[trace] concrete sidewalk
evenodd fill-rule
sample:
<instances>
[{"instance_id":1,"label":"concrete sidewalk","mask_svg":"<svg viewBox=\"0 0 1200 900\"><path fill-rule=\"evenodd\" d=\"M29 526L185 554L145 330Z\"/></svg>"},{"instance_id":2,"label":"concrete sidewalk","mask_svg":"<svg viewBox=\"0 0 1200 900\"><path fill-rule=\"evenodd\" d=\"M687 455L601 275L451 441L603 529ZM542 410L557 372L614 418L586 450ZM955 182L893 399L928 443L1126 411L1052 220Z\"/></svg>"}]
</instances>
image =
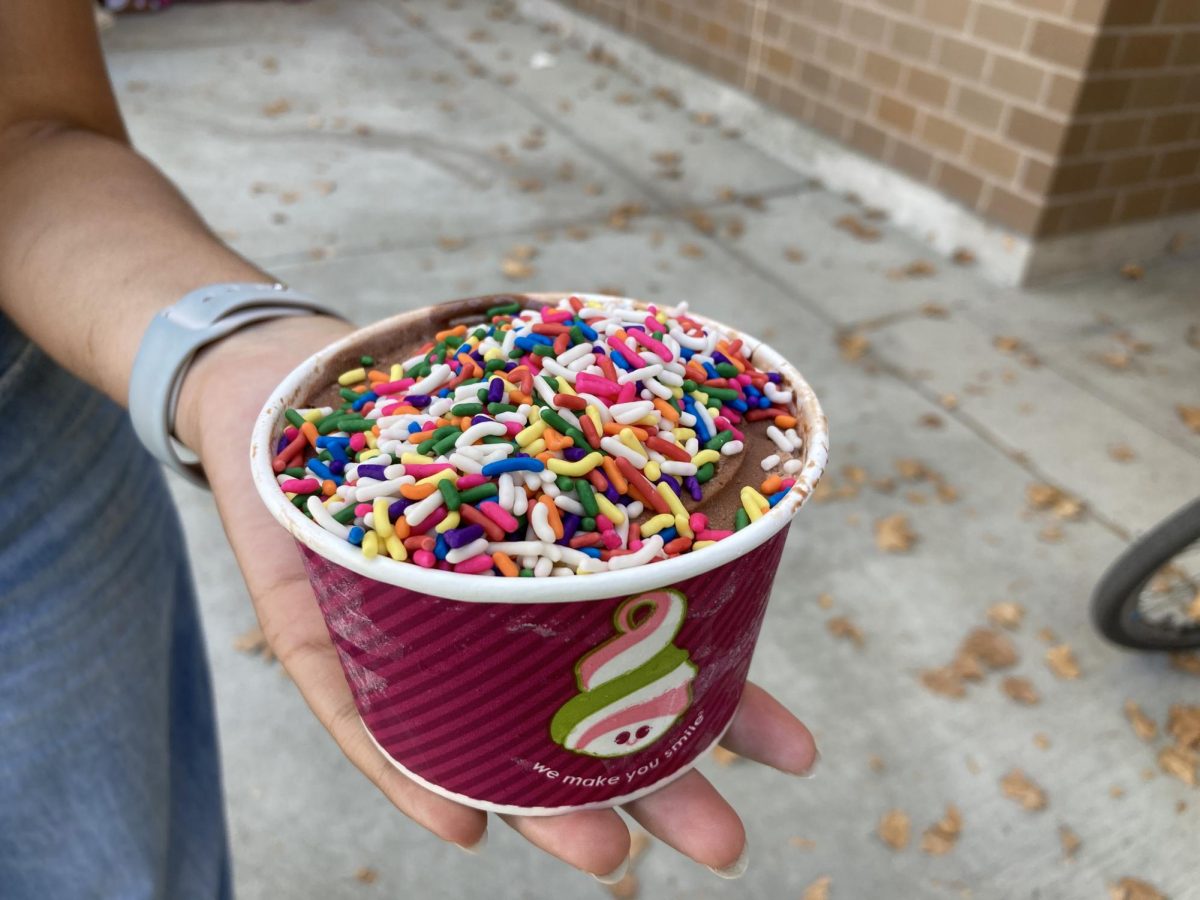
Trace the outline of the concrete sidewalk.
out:
<instances>
[{"instance_id":1,"label":"concrete sidewalk","mask_svg":"<svg viewBox=\"0 0 1200 900\"><path fill-rule=\"evenodd\" d=\"M819 495L794 525L752 674L814 727L824 756L817 779L797 782L744 763L702 766L744 813L753 850L744 880L725 884L664 846L652 844L636 865L643 898L797 898L820 876L830 876L830 898L1101 898L1123 876L1143 878L1174 899L1200 897L1196 874L1200 795L1156 765L1163 742L1142 743L1121 710L1133 698L1161 725L1171 703L1197 703L1200 681L1157 658L1122 653L1100 642L1087 622L1086 599L1096 578L1127 540L1200 491L1200 439L1176 411L1200 402L1197 269L1163 265L1132 281L1113 272L1029 292L992 287L872 215L870 199L835 196L719 121L537 25L479 3L317 1L303 4L199 4L121 20L105 37L112 71L135 139L238 249L363 323L438 299L510 289L603 289L693 307L761 335L790 354L818 390L831 420L835 461ZM218 695L239 897L602 898L606 890L526 845L496 820L486 854L470 859L402 819L343 759L279 669L233 646L255 620L214 511L204 493L178 486L204 608ZM930 689L920 674L951 662L962 639L1002 600L1021 605L1023 621L1007 635L1020 660L949 697ZM907 553L880 550L875 524L899 514L917 538ZM911 818L912 842L894 850L876 835L880 816L896 808ZM1015 768L1045 790L1044 809L1025 809L1000 783ZM934 854L921 850L922 833L943 818L949 803L961 810L962 826L933 832ZM1069 681L1059 649L1047 665L1050 646L1069 646L1081 674ZM1070 855L1059 845L1062 827L1082 841Z\"/></svg>"}]
</instances>

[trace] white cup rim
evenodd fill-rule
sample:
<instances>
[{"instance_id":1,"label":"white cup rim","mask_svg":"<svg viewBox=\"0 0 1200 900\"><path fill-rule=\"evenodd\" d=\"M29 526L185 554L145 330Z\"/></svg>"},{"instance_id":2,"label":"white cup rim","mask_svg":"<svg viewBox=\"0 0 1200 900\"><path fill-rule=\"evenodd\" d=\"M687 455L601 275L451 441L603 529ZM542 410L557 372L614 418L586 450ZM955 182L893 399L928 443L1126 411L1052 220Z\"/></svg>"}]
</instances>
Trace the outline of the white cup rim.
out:
<instances>
[{"instance_id":1,"label":"white cup rim","mask_svg":"<svg viewBox=\"0 0 1200 900\"><path fill-rule=\"evenodd\" d=\"M381 555L368 560L357 547L327 531L300 512L281 491L271 464L284 411L310 395L319 374L323 383L330 377L324 370L330 362L354 347L427 315L429 306L384 319L342 338L303 361L274 390L257 417L251 438L250 463L255 486L274 518L288 530L296 540L316 554L366 578L449 600L519 604L586 601L628 595L685 581L726 564L752 551L783 529L811 495L828 459L828 424L817 397L805 379L781 354L760 340L689 310L689 318L743 340L744 353L761 371L777 370L794 393L797 416L805 439L803 464L789 493L758 520L709 547L644 566L567 578L491 578L426 568ZM624 307L644 308L649 304L628 298L582 293L535 293L511 295L527 305L554 304L568 296Z\"/></svg>"}]
</instances>

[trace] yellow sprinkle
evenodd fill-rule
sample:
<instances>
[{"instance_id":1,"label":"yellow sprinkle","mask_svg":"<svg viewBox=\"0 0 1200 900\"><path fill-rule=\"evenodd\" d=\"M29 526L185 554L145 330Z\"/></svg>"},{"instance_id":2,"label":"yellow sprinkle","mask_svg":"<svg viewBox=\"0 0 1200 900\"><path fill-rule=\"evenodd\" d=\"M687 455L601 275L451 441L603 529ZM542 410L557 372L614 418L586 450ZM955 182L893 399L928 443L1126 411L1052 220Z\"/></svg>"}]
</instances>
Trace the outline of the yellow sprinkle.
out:
<instances>
[{"instance_id":1,"label":"yellow sprinkle","mask_svg":"<svg viewBox=\"0 0 1200 900\"><path fill-rule=\"evenodd\" d=\"M741 489L740 496L742 506L751 522L757 521L770 507L768 502L760 493L750 486L745 486Z\"/></svg>"},{"instance_id":2,"label":"yellow sprinkle","mask_svg":"<svg viewBox=\"0 0 1200 900\"><path fill-rule=\"evenodd\" d=\"M586 415L590 418L598 434L603 434L603 424L597 409L594 405L588 405L585 410Z\"/></svg>"},{"instance_id":3,"label":"yellow sprinkle","mask_svg":"<svg viewBox=\"0 0 1200 900\"><path fill-rule=\"evenodd\" d=\"M615 505L604 496L597 492L595 495L596 502L602 514L606 516L614 525L619 525L625 520L625 516L621 509Z\"/></svg>"},{"instance_id":4,"label":"yellow sprinkle","mask_svg":"<svg viewBox=\"0 0 1200 900\"><path fill-rule=\"evenodd\" d=\"M692 394L693 399L707 407L708 399L708 394L700 390L695 390Z\"/></svg>"},{"instance_id":5,"label":"yellow sprinkle","mask_svg":"<svg viewBox=\"0 0 1200 900\"><path fill-rule=\"evenodd\" d=\"M661 471L657 462L653 461L649 461L644 465L643 473L647 479L653 482L658 481L661 476Z\"/></svg>"},{"instance_id":6,"label":"yellow sprinkle","mask_svg":"<svg viewBox=\"0 0 1200 900\"><path fill-rule=\"evenodd\" d=\"M721 459L719 451L710 449L700 450L696 455L692 457L692 463L698 467L710 463L716 463Z\"/></svg>"},{"instance_id":7,"label":"yellow sprinkle","mask_svg":"<svg viewBox=\"0 0 1200 900\"><path fill-rule=\"evenodd\" d=\"M356 456L356 461L363 462L373 457L377 456L380 452L378 448L372 447L360 452Z\"/></svg>"},{"instance_id":8,"label":"yellow sprinkle","mask_svg":"<svg viewBox=\"0 0 1200 900\"><path fill-rule=\"evenodd\" d=\"M362 551L364 556L368 559L373 559L378 555L379 549L378 536L373 530L365 534L362 545Z\"/></svg>"},{"instance_id":9,"label":"yellow sprinkle","mask_svg":"<svg viewBox=\"0 0 1200 900\"><path fill-rule=\"evenodd\" d=\"M403 379L403 367L398 363L394 363L390 369L389 376L391 381L397 381Z\"/></svg>"},{"instance_id":10,"label":"yellow sprinkle","mask_svg":"<svg viewBox=\"0 0 1200 900\"><path fill-rule=\"evenodd\" d=\"M690 527L689 519L686 514L675 513L673 521L679 536L690 538L694 538L694 533Z\"/></svg>"},{"instance_id":11,"label":"yellow sprinkle","mask_svg":"<svg viewBox=\"0 0 1200 900\"><path fill-rule=\"evenodd\" d=\"M315 422L324 417L326 414L322 408L314 408L301 413L301 415L306 421Z\"/></svg>"},{"instance_id":12,"label":"yellow sprinkle","mask_svg":"<svg viewBox=\"0 0 1200 900\"><path fill-rule=\"evenodd\" d=\"M683 388L679 386L671 386L671 392L673 397L678 400L682 398L684 393Z\"/></svg>"},{"instance_id":13,"label":"yellow sprinkle","mask_svg":"<svg viewBox=\"0 0 1200 900\"><path fill-rule=\"evenodd\" d=\"M703 541L698 541L692 544L692 551L715 545L716 541L707 540Z\"/></svg>"},{"instance_id":14,"label":"yellow sprinkle","mask_svg":"<svg viewBox=\"0 0 1200 900\"><path fill-rule=\"evenodd\" d=\"M549 459L546 464L549 469L556 474L572 477L580 477L585 475L602 464L604 458L601 453L593 451L576 462L569 462L565 460L554 458Z\"/></svg>"},{"instance_id":15,"label":"yellow sprinkle","mask_svg":"<svg viewBox=\"0 0 1200 900\"><path fill-rule=\"evenodd\" d=\"M367 376L365 368L361 367L342 373L338 378L339 385L344 386L349 386L365 381Z\"/></svg>"},{"instance_id":16,"label":"yellow sprinkle","mask_svg":"<svg viewBox=\"0 0 1200 900\"><path fill-rule=\"evenodd\" d=\"M500 359L504 358L499 347L493 347L484 354L485 363L494 359Z\"/></svg>"},{"instance_id":17,"label":"yellow sprinkle","mask_svg":"<svg viewBox=\"0 0 1200 900\"><path fill-rule=\"evenodd\" d=\"M524 450L529 456L536 456L546 450L546 445L544 440L539 438L523 448Z\"/></svg>"},{"instance_id":18,"label":"yellow sprinkle","mask_svg":"<svg viewBox=\"0 0 1200 900\"><path fill-rule=\"evenodd\" d=\"M429 464L434 462L433 458L426 455L413 452L402 453L400 462L404 464Z\"/></svg>"},{"instance_id":19,"label":"yellow sprinkle","mask_svg":"<svg viewBox=\"0 0 1200 900\"><path fill-rule=\"evenodd\" d=\"M407 551L399 537L393 534L386 539L385 543L388 554L395 560L400 561L405 561L408 555Z\"/></svg>"},{"instance_id":20,"label":"yellow sprinkle","mask_svg":"<svg viewBox=\"0 0 1200 900\"><path fill-rule=\"evenodd\" d=\"M681 515L686 519L688 514L680 499L674 492L666 482L661 482L655 486L657 490L667 504L673 515Z\"/></svg>"},{"instance_id":21,"label":"yellow sprinkle","mask_svg":"<svg viewBox=\"0 0 1200 900\"><path fill-rule=\"evenodd\" d=\"M390 537L394 535L394 530L388 516L388 510L390 505L389 498L379 497L374 500L372 512L374 527L380 538L386 541Z\"/></svg>"},{"instance_id":22,"label":"yellow sprinkle","mask_svg":"<svg viewBox=\"0 0 1200 900\"><path fill-rule=\"evenodd\" d=\"M448 478L453 479L457 479L458 473L453 468L441 470L431 475L421 479L416 483L421 484L435 484L440 481Z\"/></svg>"},{"instance_id":23,"label":"yellow sprinkle","mask_svg":"<svg viewBox=\"0 0 1200 900\"><path fill-rule=\"evenodd\" d=\"M559 389L557 393L562 393L571 396L575 396L576 392L571 384L564 378L558 380Z\"/></svg>"},{"instance_id":24,"label":"yellow sprinkle","mask_svg":"<svg viewBox=\"0 0 1200 900\"><path fill-rule=\"evenodd\" d=\"M656 314L656 320L661 323L665 323L667 320L667 316L665 312L660 312Z\"/></svg>"},{"instance_id":25,"label":"yellow sprinkle","mask_svg":"<svg viewBox=\"0 0 1200 900\"><path fill-rule=\"evenodd\" d=\"M519 432L515 437L517 444L522 447L525 448L532 444L535 440L539 439L546 427L546 423L540 420L528 426ZM537 410L538 406L532 409Z\"/></svg>"},{"instance_id":26,"label":"yellow sprinkle","mask_svg":"<svg viewBox=\"0 0 1200 900\"><path fill-rule=\"evenodd\" d=\"M696 436L694 429L681 427L674 430L674 434L681 445L686 441Z\"/></svg>"},{"instance_id":27,"label":"yellow sprinkle","mask_svg":"<svg viewBox=\"0 0 1200 900\"><path fill-rule=\"evenodd\" d=\"M675 519L672 515L664 513L656 515L645 521L640 527L642 536L650 536L654 535L666 528L672 527L675 523Z\"/></svg>"},{"instance_id":28,"label":"yellow sprinkle","mask_svg":"<svg viewBox=\"0 0 1200 900\"><path fill-rule=\"evenodd\" d=\"M456 511L452 511L447 514L445 518L435 526L435 530L439 533L443 533L451 529L459 527L460 521L460 514Z\"/></svg>"},{"instance_id":29,"label":"yellow sprinkle","mask_svg":"<svg viewBox=\"0 0 1200 900\"><path fill-rule=\"evenodd\" d=\"M648 458L649 454L643 447L630 428L622 428L618 436L621 443L640 455L644 457Z\"/></svg>"},{"instance_id":30,"label":"yellow sprinkle","mask_svg":"<svg viewBox=\"0 0 1200 900\"><path fill-rule=\"evenodd\" d=\"M372 449L377 449L378 439L376 435L373 432L369 431L365 433L365 440L368 447Z\"/></svg>"}]
</instances>

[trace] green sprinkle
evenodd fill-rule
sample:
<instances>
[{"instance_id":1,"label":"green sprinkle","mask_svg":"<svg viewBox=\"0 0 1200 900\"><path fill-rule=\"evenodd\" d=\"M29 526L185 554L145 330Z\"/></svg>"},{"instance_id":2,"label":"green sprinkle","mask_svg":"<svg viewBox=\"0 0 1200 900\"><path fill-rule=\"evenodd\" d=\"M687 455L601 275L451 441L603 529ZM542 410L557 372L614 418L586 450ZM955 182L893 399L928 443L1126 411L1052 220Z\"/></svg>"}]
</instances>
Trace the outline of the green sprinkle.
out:
<instances>
[{"instance_id":1,"label":"green sprinkle","mask_svg":"<svg viewBox=\"0 0 1200 900\"><path fill-rule=\"evenodd\" d=\"M375 423L357 416L353 417L345 416L337 422L339 429L350 433L370 431Z\"/></svg>"},{"instance_id":2,"label":"green sprinkle","mask_svg":"<svg viewBox=\"0 0 1200 900\"><path fill-rule=\"evenodd\" d=\"M534 577L533 569L523 568L519 572L519 577Z\"/></svg>"},{"instance_id":3,"label":"green sprinkle","mask_svg":"<svg viewBox=\"0 0 1200 900\"><path fill-rule=\"evenodd\" d=\"M508 352L508 358L512 360L516 360L524 355L525 351L519 348L515 348Z\"/></svg>"},{"instance_id":4,"label":"green sprinkle","mask_svg":"<svg viewBox=\"0 0 1200 900\"><path fill-rule=\"evenodd\" d=\"M590 532L596 530L596 519L590 516L582 517L580 524L580 530Z\"/></svg>"},{"instance_id":5,"label":"green sprinkle","mask_svg":"<svg viewBox=\"0 0 1200 900\"><path fill-rule=\"evenodd\" d=\"M451 409L451 414L457 416L474 416L482 413L484 409L483 403L478 402L465 402L454 405Z\"/></svg>"},{"instance_id":6,"label":"green sprinkle","mask_svg":"<svg viewBox=\"0 0 1200 900\"><path fill-rule=\"evenodd\" d=\"M361 395L358 393L347 388L342 388L338 391L341 397L348 402L352 403L358 400Z\"/></svg>"},{"instance_id":7,"label":"green sprinkle","mask_svg":"<svg viewBox=\"0 0 1200 900\"><path fill-rule=\"evenodd\" d=\"M516 412L518 407L512 404L506 403L496 402L488 404L487 409L488 413L494 416L504 412Z\"/></svg>"},{"instance_id":8,"label":"green sprinkle","mask_svg":"<svg viewBox=\"0 0 1200 900\"><path fill-rule=\"evenodd\" d=\"M422 455L426 455L432 451L437 442L436 438L431 437L421 442L417 446L417 452Z\"/></svg>"},{"instance_id":9,"label":"green sprinkle","mask_svg":"<svg viewBox=\"0 0 1200 900\"><path fill-rule=\"evenodd\" d=\"M338 429L338 424L345 415L340 409L319 420L316 424L319 435L327 435Z\"/></svg>"},{"instance_id":10,"label":"green sprinkle","mask_svg":"<svg viewBox=\"0 0 1200 900\"><path fill-rule=\"evenodd\" d=\"M445 338L443 342L448 348L455 349L459 348L464 342L464 338L457 335L450 335Z\"/></svg>"},{"instance_id":11,"label":"green sprinkle","mask_svg":"<svg viewBox=\"0 0 1200 900\"><path fill-rule=\"evenodd\" d=\"M459 509L461 502L461 496L453 483L454 479L450 478L442 478L437 483L438 489L444 498L446 508L451 511L455 511Z\"/></svg>"},{"instance_id":12,"label":"green sprinkle","mask_svg":"<svg viewBox=\"0 0 1200 900\"><path fill-rule=\"evenodd\" d=\"M307 470L303 467L289 467L284 470L284 474L286 474L293 478L300 479L308 477Z\"/></svg>"},{"instance_id":13,"label":"green sprinkle","mask_svg":"<svg viewBox=\"0 0 1200 900\"><path fill-rule=\"evenodd\" d=\"M318 459L323 462L327 463L332 461L332 454L326 449L322 449L317 455Z\"/></svg>"},{"instance_id":14,"label":"green sprinkle","mask_svg":"<svg viewBox=\"0 0 1200 900\"><path fill-rule=\"evenodd\" d=\"M541 413L541 419L561 434L565 434L573 428L558 413L553 410L548 408L544 408Z\"/></svg>"},{"instance_id":15,"label":"green sprinkle","mask_svg":"<svg viewBox=\"0 0 1200 900\"><path fill-rule=\"evenodd\" d=\"M375 358L369 355L364 355L360 357L360 365L365 367L373 366L375 363Z\"/></svg>"},{"instance_id":16,"label":"green sprinkle","mask_svg":"<svg viewBox=\"0 0 1200 900\"><path fill-rule=\"evenodd\" d=\"M516 301L505 304L498 305L490 308L486 311L486 316L490 319L496 316L510 316L515 315L521 311L521 305Z\"/></svg>"},{"instance_id":17,"label":"green sprinkle","mask_svg":"<svg viewBox=\"0 0 1200 900\"><path fill-rule=\"evenodd\" d=\"M495 435L486 435L481 439L481 443L486 444L508 444L512 443L508 438Z\"/></svg>"},{"instance_id":18,"label":"green sprinkle","mask_svg":"<svg viewBox=\"0 0 1200 900\"><path fill-rule=\"evenodd\" d=\"M438 455L449 454L453 449L457 440L462 432L458 431L457 433L448 435L438 440L434 445L434 450Z\"/></svg>"},{"instance_id":19,"label":"green sprinkle","mask_svg":"<svg viewBox=\"0 0 1200 900\"><path fill-rule=\"evenodd\" d=\"M539 343L534 346L532 350L533 354L544 357L554 357L557 355L553 347Z\"/></svg>"},{"instance_id":20,"label":"green sprinkle","mask_svg":"<svg viewBox=\"0 0 1200 900\"><path fill-rule=\"evenodd\" d=\"M302 427L306 420L300 414L298 411L292 408L289 408L285 410L284 416L289 423L297 428Z\"/></svg>"},{"instance_id":21,"label":"green sprinkle","mask_svg":"<svg viewBox=\"0 0 1200 900\"><path fill-rule=\"evenodd\" d=\"M736 511L734 523L734 530L739 531L746 527L750 524L748 515L745 509L740 508Z\"/></svg>"},{"instance_id":22,"label":"green sprinkle","mask_svg":"<svg viewBox=\"0 0 1200 900\"><path fill-rule=\"evenodd\" d=\"M738 399L739 395L737 391L729 389L713 387L706 385L702 389L709 397L728 402Z\"/></svg>"},{"instance_id":23,"label":"green sprinkle","mask_svg":"<svg viewBox=\"0 0 1200 900\"><path fill-rule=\"evenodd\" d=\"M706 463L698 468L695 476L698 482L702 484L707 482L713 478L715 474L715 468L713 463Z\"/></svg>"},{"instance_id":24,"label":"green sprinkle","mask_svg":"<svg viewBox=\"0 0 1200 900\"><path fill-rule=\"evenodd\" d=\"M489 482L474 487L460 493L459 496L461 502L473 504L498 494L498 486L494 483Z\"/></svg>"},{"instance_id":25,"label":"green sprinkle","mask_svg":"<svg viewBox=\"0 0 1200 900\"><path fill-rule=\"evenodd\" d=\"M719 451L728 442L733 439L733 432L727 429L717 433L704 444L704 449L709 449Z\"/></svg>"},{"instance_id":26,"label":"green sprinkle","mask_svg":"<svg viewBox=\"0 0 1200 900\"><path fill-rule=\"evenodd\" d=\"M486 364L484 368L487 373L491 373L503 369L506 363L501 359L491 359Z\"/></svg>"},{"instance_id":27,"label":"green sprinkle","mask_svg":"<svg viewBox=\"0 0 1200 900\"><path fill-rule=\"evenodd\" d=\"M574 489L574 483L573 479L565 475L559 475L556 479L555 483L559 490L565 493L570 492Z\"/></svg>"},{"instance_id":28,"label":"green sprinkle","mask_svg":"<svg viewBox=\"0 0 1200 900\"><path fill-rule=\"evenodd\" d=\"M716 363L715 368L720 375L725 378L732 378L736 377L740 374L736 366L730 363Z\"/></svg>"},{"instance_id":29,"label":"green sprinkle","mask_svg":"<svg viewBox=\"0 0 1200 900\"><path fill-rule=\"evenodd\" d=\"M693 380L689 379L685 379L682 386L685 393L690 393L695 392L698 388L697 383Z\"/></svg>"},{"instance_id":30,"label":"green sprinkle","mask_svg":"<svg viewBox=\"0 0 1200 900\"><path fill-rule=\"evenodd\" d=\"M476 393L477 400L481 403L486 403L488 394L488 388L482 386Z\"/></svg>"},{"instance_id":31,"label":"green sprinkle","mask_svg":"<svg viewBox=\"0 0 1200 900\"><path fill-rule=\"evenodd\" d=\"M352 503L332 515L334 519L344 525L348 525L352 524L355 518L355 504Z\"/></svg>"},{"instance_id":32,"label":"green sprinkle","mask_svg":"<svg viewBox=\"0 0 1200 900\"><path fill-rule=\"evenodd\" d=\"M292 498L291 503L311 518L311 514L307 511L307 504L308 494L299 494Z\"/></svg>"},{"instance_id":33,"label":"green sprinkle","mask_svg":"<svg viewBox=\"0 0 1200 900\"><path fill-rule=\"evenodd\" d=\"M589 518L594 517L599 514L599 510L591 484L584 478L576 479L575 488L580 502ZM593 527L584 530L594 530L594 518L592 518L593 523ZM585 523L589 519L584 519Z\"/></svg>"},{"instance_id":34,"label":"green sprinkle","mask_svg":"<svg viewBox=\"0 0 1200 900\"><path fill-rule=\"evenodd\" d=\"M569 335L573 345L581 344L586 342L586 338L581 328L577 325L569 327Z\"/></svg>"}]
</instances>

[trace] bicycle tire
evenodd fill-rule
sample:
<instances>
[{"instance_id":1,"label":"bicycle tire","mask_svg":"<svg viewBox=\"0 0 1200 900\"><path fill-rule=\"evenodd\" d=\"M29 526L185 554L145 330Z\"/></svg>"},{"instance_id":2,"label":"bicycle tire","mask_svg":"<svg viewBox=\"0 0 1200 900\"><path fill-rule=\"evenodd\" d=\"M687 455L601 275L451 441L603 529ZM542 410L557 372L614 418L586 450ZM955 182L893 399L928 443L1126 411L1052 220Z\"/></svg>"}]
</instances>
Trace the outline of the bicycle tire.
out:
<instances>
[{"instance_id":1,"label":"bicycle tire","mask_svg":"<svg viewBox=\"0 0 1200 900\"><path fill-rule=\"evenodd\" d=\"M1094 624L1103 636L1117 645L1140 650L1177 651L1200 647L1200 628L1179 629L1148 621L1139 613L1139 601L1143 590L1155 573L1175 557L1200 539L1200 498L1178 510L1133 543L1109 566L1093 591L1091 609Z\"/></svg>"}]
</instances>

